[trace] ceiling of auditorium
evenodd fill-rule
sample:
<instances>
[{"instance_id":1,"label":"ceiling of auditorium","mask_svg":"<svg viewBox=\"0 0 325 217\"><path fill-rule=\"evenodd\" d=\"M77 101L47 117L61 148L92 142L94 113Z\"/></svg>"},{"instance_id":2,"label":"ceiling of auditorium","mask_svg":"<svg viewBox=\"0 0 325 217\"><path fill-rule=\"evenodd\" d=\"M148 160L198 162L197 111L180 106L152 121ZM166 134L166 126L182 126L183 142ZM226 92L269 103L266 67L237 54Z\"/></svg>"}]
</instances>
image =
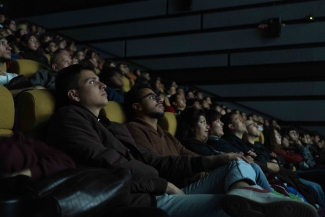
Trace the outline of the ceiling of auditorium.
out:
<instances>
[{"instance_id":1,"label":"ceiling of auditorium","mask_svg":"<svg viewBox=\"0 0 325 217\"><path fill-rule=\"evenodd\" d=\"M169 79L175 79L179 84L196 86L207 93L217 97L219 102L248 112L255 112L266 117L273 117L304 128L317 131L325 136L325 75L324 70L325 48L325 1L246 0L218 1L204 0L160 0L138 1L107 1L101 0L85 1L65 1L59 0L46 5L46 1L30 0L19 5L12 16L18 19L24 18L31 22L44 27L49 31L54 31L74 40L81 46L87 45L98 51L101 57L117 60L123 59L130 62L131 66L151 71ZM281 18L282 22L280 36L272 38L265 37L265 29L258 28L260 24L264 24L270 19ZM44 9L40 10L37 4L44 5ZM33 9L25 10L33 5ZM6 5L12 5L13 0Z\"/></svg>"}]
</instances>

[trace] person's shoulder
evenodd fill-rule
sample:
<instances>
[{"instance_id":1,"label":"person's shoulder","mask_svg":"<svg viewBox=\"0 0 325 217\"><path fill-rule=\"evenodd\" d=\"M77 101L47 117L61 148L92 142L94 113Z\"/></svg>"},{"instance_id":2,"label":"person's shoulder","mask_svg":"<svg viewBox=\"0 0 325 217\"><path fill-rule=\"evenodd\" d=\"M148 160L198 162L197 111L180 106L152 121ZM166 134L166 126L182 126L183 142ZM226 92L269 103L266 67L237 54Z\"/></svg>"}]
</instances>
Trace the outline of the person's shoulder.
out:
<instances>
[{"instance_id":1,"label":"person's shoulder","mask_svg":"<svg viewBox=\"0 0 325 217\"><path fill-rule=\"evenodd\" d=\"M68 106L64 106L60 108L59 108L55 111L54 115L65 116L69 116L73 113L81 114L83 115L90 116L92 115L87 113L90 113L84 109L74 105L70 105Z\"/></svg>"},{"instance_id":2,"label":"person's shoulder","mask_svg":"<svg viewBox=\"0 0 325 217\"><path fill-rule=\"evenodd\" d=\"M140 129L143 128L147 128L151 125L149 125L143 120L139 118L135 118L133 119L125 125L129 128L136 128Z\"/></svg>"}]
</instances>

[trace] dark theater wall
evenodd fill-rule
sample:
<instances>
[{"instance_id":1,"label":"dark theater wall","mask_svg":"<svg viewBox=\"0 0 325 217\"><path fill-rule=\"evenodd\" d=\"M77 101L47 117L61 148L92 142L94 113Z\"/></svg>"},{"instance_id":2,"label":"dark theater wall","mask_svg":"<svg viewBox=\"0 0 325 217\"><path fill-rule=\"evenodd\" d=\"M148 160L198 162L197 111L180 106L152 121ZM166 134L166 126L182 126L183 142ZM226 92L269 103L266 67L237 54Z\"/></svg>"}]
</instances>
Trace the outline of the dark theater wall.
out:
<instances>
[{"instance_id":1,"label":"dark theater wall","mask_svg":"<svg viewBox=\"0 0 325 217\"><path fill-rule=\"evenodd\" d=\"M183 85L194 85L214 96L221 102L259 113L268 117L274 117L309 129L317 130L325 136L325 117L322 112L325 108L324 72L325 62L325 1L249 0L245 1L239 0L161 0L139 1L59 1L48 3L30 0L22 3L16 8L44 5L43 13L38 13L34 7L28 15L23 11L15 14L15 18L22 18L73 39L81 46L88 45L100 52L102 57L118 60L124 59L130 62L132 67L137 67L176 81ZM281 18L281 30L280 37L265 37L265 31L258 27L273 18ZM13 2L5 1L10 6Z\"/></svg>"}]
</instances>

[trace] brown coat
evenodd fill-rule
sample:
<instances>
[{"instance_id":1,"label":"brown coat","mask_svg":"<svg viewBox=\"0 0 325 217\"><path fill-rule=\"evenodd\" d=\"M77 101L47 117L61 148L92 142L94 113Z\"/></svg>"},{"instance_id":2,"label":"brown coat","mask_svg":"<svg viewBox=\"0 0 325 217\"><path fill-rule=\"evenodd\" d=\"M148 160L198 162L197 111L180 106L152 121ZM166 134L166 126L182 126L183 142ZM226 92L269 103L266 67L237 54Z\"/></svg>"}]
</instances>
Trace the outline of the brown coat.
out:
<instances>
[{"instance_id":1,"label":"brown coat","mask_svg":"<svg viewBox=\"0 0 325 217\"><path fill-rule=\"evenodd\" d=\"M142 146L150 151L162 156L168 156L172 155L176 156L183 155L195 156L199 156L199 155L187 149L174 137L167 131L162 130L158 124L157 131L150 125L143 120L139 118L134 118L132 122L127 123L126 126L130 132L135 141L137 145Z\"/></svg>"}]
</instances>

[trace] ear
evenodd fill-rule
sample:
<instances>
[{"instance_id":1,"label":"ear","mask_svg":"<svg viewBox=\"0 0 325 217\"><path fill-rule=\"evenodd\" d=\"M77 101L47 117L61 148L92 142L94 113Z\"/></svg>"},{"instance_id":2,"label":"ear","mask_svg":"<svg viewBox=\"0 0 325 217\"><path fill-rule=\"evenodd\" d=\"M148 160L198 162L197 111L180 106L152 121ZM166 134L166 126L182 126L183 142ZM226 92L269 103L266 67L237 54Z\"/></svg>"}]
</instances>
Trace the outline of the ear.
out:
<instances>
[{"instance_id":1,"label":"ear","mask_svg":"<svg viewBox=\"0 0 325 217\"><path fill-rule=\"evenodd\" d=\"M57 64L53 63L55 64L51 64L53 65L51 66L53 71L59 71L57 67Z\"/></svg>"},{"instance_id":2,"label":"ear","mask_svg":"<svg viewBox=\"0 0 325 217\"><path fill-rule=\"evenodd\" d=\"M234 128L233 124L228 124L228 128L234 130Z\"/></svg>"},{"instance_id":3,"label":"ear","mask_svg":"<svg viewBox=\"0 0 325 217\"><path fill-rule=\"evenodd\" d=\"M142 109L140 104L138 103L133 103L132 106L133 109L137 111L141 111Z\"/></svg>"},{"instance_id":4,"label":"ear","mask_svg":"<svg viewBox=\"0 0 325 217\"><path fill-rule=\"evenodd\" d=\"M69 90L68 93L68 97L72 100L76 102L79 102L80 100L78 96L77 92L74 88L73 90Z\"/></svg>"}]
</instances>

